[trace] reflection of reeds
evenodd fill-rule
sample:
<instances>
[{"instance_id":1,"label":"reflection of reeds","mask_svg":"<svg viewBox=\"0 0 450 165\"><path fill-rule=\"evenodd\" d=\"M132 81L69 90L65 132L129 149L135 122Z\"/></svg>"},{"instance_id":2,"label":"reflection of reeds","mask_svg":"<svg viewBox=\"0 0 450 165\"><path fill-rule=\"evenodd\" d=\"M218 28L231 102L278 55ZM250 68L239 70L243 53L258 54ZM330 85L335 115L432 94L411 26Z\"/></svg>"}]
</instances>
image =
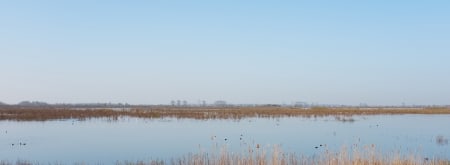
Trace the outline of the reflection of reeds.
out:
<instances>
[{"instance_id":1,"label":"reflection of reeds","mask_svg":"<svg viewBox=\"0 0 450 165\"><path fill-rule=\"evenodd\" d=\"M17 163L12 163L4 161L0 161L0 165L32 165L34 164L28 161L20 160L19 160L17 161L15 162Z\"/></svg>"},{"instance_id":2,"label":"reflection of reeds","mask_svg":"<svg viewBox=\"0 0 450 165\"><path fill-rule=\"evenodd\" d=\"M338 121L346 123L344 122L350 122L351 123L355 121L356 120L351 117L343 116L335 116L335 119Z\"/></svg>"},{"instance_id":3,"label":"reflection of reeds","mask_svg":"<svg viewBox=\"0 0 450 165\"><path fill-rule=\"evenodd\" d=\"M113 119L123 116L145 118L159 118L166 117L200 119L240 119L250 117L265 117L269 118L288 117L311 117L334 116L341 116L340 118L350 122L354 120L348 116L357 115L370 115L393 114L450 114L450 109L446 108L401 109L389 109L385 108L375 109L345 108L313 108L309 109L281 107L227 107L219 108L191 107L187 108L177 107L162 107L157 107L135 108L128 110L96 109L84 109L84 110L64 108L26 108L14 107L0 108L0 120L41 121L59 119L80 119L106 117ZM345 119L342 116L347 116Z\"/></svg>"},{"instance_id":4,"label":"reflection of reeds","mask_svg":"<svg viewBox=\"0 0 450 165\"><path fill-rule=\"evenodd\" d=\"M447 145L448 143L448 138L447 140L444 136L440 135L441 136L437 136L436 139L436 143L439 145Z\"/></svg>"}]
</instances>

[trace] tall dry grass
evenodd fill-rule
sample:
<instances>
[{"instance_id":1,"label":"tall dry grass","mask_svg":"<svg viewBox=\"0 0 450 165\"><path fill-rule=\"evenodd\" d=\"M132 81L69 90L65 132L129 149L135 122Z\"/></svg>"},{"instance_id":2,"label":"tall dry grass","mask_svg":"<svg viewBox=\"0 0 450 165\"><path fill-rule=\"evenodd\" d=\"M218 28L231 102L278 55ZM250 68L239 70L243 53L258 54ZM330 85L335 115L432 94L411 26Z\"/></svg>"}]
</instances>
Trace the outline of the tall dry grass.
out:
<instances>
[{"instance_id":1,"label":"tall dry grass","mask_svg":"<svg viewBox=\"0 0 450 165\"><path fill-rule=\"evenodd\" d=\"M226 147L207 152L203 151L188 154L179 158L174 158L167 160L134 161L120 161L116 162L116 165L450 165L450 160L442 159L436 157L432 158L424 157L418 154L402 154L398 152L384 153L376 149L375 145L368 145L370 146L356 147L343 147L338 151L331 151L326 149L322 152L312 156L307 156L299 154L283 152L281 148L277 146L265 149L257 147L250 147L244 152L236 152L228 151ZM26 165L41 164L28 161L18 161L14 163L4 161L0 161L0 165ZM76 164L82 165L87 163L73 163ZM62 163L54 163L58 165ZM52 164L50 163L42 163L45 164Z\"/></svg>"},{"instance_id":2,"label":"tall dry grass","mask_svg":"<svg viewBox=\"0 0 450 165\"><path fill-rule=\"evenodd\" d=\"M375 149L375 145L370 145L359 149L355 148L348 149L347 147L343 147L340 151L336 152L329 151L325 151L319 155L311 156L300 155L293 153L285 153L279 147L275 147L269 151L261 149L249 149L247 153L236 153L228 151L224 149L217 153L200 152L200 153L186 155L180 158L175 158L169 161L160 161L162 160L145 162L118 162L117 165L449 165L450 161L437 158L426 158L416 154L411 154L403 155L399 153L395 153L383 154Z\"/></svg>"},{"instance_id":3,"label":"tall dry grass","mask_svg":"<svg viewBox=\"0 0 450 165\"><path fill-rule=\"evenodd\" d=\"M410 109L406 108L402 109L390 109L386 108L372 109L348 108L313 108L309 109L281 107L226 107L222 108L204 107L164 107L142 108L136 108L128 110L98 109L74 109L54 108L50 107L46 108L26 108L8 107L6 108L0 108L0 120L36 121L40 121L60 119L81 119L105 117L114 119L125 116L143 118L162 118L166 117L177 118L185 118L205 120L208 119L239 119L253 117L275 118L282 117L312 117L335 116L370 115L388 115L411 114L450 114L450 108L422 108ZM351 118L338 118L346 121L351 122Z\"/></svg>"}]
</instances>

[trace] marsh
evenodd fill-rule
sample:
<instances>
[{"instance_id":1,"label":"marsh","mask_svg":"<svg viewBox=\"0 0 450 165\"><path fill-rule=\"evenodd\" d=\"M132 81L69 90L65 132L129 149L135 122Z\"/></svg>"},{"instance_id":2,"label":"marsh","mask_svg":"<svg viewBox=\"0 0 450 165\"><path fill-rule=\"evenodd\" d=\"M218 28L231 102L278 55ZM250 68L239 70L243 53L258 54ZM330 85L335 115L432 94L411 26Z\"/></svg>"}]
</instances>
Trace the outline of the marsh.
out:
<instances>
[{"instance_id":1,"label":"marsh","mask_svg":"<svg viewBox=\"0 0 450 165\"><path fill-rule=\"evenodd\" d=\"M344 122L332 116L324 117L276 117L272 118L252 117L238 120L228 119L208 119L204 120L171 118L152 118L120 117L113 120L109 118L93 118L84 120L74 119L64 119L44 121L0 121L0 160L13 162L20 160L43 163L53 163L58 162L68 164L76 162L83 162L91 164L99 163L112 164L118 161L133 161L168 160L181 157L189 153L212 152L218 149L225 148L232 153L246 153L250 147L257 147L271 152L274 146L279 146L285 153L294 153L309 156L321 155L325 151L339 151L344 146L376 146L378 151L384 154L397 153L408 154L413 153L429 158L435 158L450 159L450 150L449 145L440 143L437 139L445 139L450 137L450 132L444 127L450 125L450 115L410 115L384 115L352 116L353 122Z\"/></svg>"}]
</instances>

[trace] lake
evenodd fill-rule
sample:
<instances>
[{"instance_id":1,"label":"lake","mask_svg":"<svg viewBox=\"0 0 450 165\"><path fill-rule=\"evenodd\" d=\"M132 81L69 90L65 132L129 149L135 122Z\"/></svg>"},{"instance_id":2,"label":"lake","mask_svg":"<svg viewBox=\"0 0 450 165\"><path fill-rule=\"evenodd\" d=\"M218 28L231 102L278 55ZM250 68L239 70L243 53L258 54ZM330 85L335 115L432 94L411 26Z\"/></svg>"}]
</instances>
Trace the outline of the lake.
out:
<instances>
[{"instance_id":1,"label":"lake","mask_svg":"<svg viewBox=\"0 0 450 165\"><path fill-rule=\"evenodd\" d=\"M383 153L399 152L404 153L418 153L425 156L450 159L450 148L448 144L448 138L450 138L450 115L377 115L373 116L356 116L343 118L327 117L308 118L300 117L265 118L247 118L239 120L202 120L169 118L159 119L146 119L125 117L114 120L104 118L84 120L80 121L75 119L37 122L0 121L0 160L12 162L19 160L25 160L42 163L60 163L71 164L75 162L112 164L118 161L129 161L178 158L189 153L195 153L212 150L219 148L226 148L230 151L237 152L243 152L249 148L258 145L262 148L270 149L276 145L281 147L284 152L293 152L309 156L322 153L324 149L335 150L340 150L342 146L348 146L357 145L362 146L374 144Z\"/></svg>"}]
</instances>

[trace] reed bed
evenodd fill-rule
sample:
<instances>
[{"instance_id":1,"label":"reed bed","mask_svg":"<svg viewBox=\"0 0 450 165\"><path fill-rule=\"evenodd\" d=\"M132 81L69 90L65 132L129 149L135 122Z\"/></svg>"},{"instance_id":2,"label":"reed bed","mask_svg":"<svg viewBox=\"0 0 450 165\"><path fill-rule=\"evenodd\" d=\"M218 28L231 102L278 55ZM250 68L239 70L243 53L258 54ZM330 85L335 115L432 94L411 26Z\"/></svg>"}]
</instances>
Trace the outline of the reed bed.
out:
<instances>
[{"instance_id":1,"label":"reed bed","mask_svg":"<svg viewBox=\"0 0 450 165\"><path fill-rule=\"evenodd\" d=\"M33 108L10 107L6 108L0 108L0 120L35 121L41 121L63 119L77 119L100 118L104 117L114 119L121 117L156 118L163 118L167 117L174 118L184 118L205 120L208 119L238 119L254 117L272 118L285 117L313 117L336 116L371 115L390 115L413 114L450 114L450 108L380 108L374 109L352 108L311 108L307 109L303 108L273 107L224 107L220 108L216 107L165 107L143 108L136 108L119 110L115 109L84 109L62 108L54 108L50 107L44 108Z\"/></svg>"},{"instance_id":2,"label":"reed bed","mask_svg":"<svg viewBox=\"0 0 450 165\"><path fill-rule=\"evenodd\" d=\"M275 146L267 150L254 147L255 148L249 147L247 152L239 153L230 152L225 148L220 149L219 151L194 153L188 154L179 158L173 158L169 160L164 160L134 161L119 161L114 164L119 165L450 165L450 161L445 159L424 157L418 154L411 154L403 155L398 152L383 154L376 149L375 145L368 145L370 146L358 147L352 147L348 148L344 146L340 151L334 152L326 150L316 155L311 156L307 156L294 153L287 153L282 151L280 147ZM4 161L0 161L0 165L36 165L41 164L23 160L13 163ZM73 163L79 165L83 165L87 163ZM52 163L43 163L47 165ZM54 163L57 164L64 164L62 163Z\"/></svg>"},{"instance_id":3,"label":"reed bed","mask_svg":"<svg viewBox=\"0 0 450 165\"><path fill-rule=\"evenodd\" d=\"M450 161L444 159L423 157L417 154L413 154L403 155L398 152L383 154L376 149L375 145L369 145L371 146L355 147L348 148L344 146L340 151L334 152L327 150L317 155L309 156L301 155L294 153L286 153L281 150L281 148L276 146L268 150L256 148L249 148L247 153L235 153L222 149L218 152L202 152L194 154L189 154L179 158L175 158L168 161L154 160L146 162L142 161L134 162L117 162L116 165L450 165Z\"/></svg>"}]
</instances>

